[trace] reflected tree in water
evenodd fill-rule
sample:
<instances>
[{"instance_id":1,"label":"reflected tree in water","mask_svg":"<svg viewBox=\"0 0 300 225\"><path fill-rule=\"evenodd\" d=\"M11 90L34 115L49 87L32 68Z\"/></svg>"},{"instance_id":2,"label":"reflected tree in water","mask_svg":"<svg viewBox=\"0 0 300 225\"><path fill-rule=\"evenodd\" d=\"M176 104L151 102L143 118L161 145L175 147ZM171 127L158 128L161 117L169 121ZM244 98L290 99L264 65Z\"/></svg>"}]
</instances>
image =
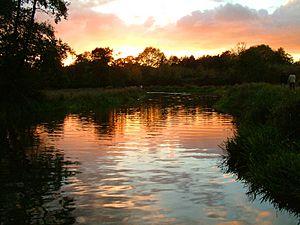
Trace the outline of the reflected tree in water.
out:
<instances>
[{"instance_id":1,"label":"reflected tree in water","mask_svg":"<svg viewBox=\"0 0 300 225\"><path fill-rule=\"evenodd\" d=\"M253 200L258 198L262 201L270 201L280 210L286 210L294 214L300 218L300 209L299 205L300 197L300 179L299 149L300 143L296 141L291 141L284 139L281 133L273 127L266 126L242 127L241 126L234 138L227 140L224 147L227 153L221 166L224 172L236 174L238 179L245 183L248 188L248 196Z\"/></svg>"},{"instance_id":2,"label":"reflected tree in water","mask_svg":"<svg viewBox=\"0 0 300 225\"><path fill-rule=\"evenodd\" d=\"M30 224L73 224L75 220L71 213L75 208L74 199L66 195L60 190L63 184L68 183L68 177L73 176L75 172L69 169L68 165L73 163L65 160L63 153L53 147L45 145L42 139L37 135L35 126L26 126L18 124L10 124L6 123L0 130L1 155L0 166L0 180L1 184L0 189L0 211L1 225Z\"/></svg>"}]
</instances>

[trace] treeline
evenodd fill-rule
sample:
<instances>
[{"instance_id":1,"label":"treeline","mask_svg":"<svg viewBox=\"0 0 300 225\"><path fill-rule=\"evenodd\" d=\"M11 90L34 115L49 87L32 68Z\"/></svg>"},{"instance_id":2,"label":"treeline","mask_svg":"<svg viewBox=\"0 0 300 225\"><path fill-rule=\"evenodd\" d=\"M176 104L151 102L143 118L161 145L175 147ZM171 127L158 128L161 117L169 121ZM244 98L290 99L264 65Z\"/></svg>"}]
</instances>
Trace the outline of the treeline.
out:
<instances>
[{"instance_id":1,"label":"treeline","mask_svg":"<svg viewBox=\"0 0 300 225\"><path fill-rule=\"evenodd\" d=\"M238 84L246 82L262 82L279 83L282 75L286 76L290 73L295 73L300 72L300 67L298 63L293 63L292 57L281 48L275 51L266 45L253 46L247 49L243 44L239 44L234 50L224 52L220 55L212 56L204 56L196 59L194 56L180 58L173 56L168 58L158 49L152 47L148 47L136 57L128 56L130 57L113 60L113 51L109 48L97 48L91 52L86 52L77 56L75 63L65 69L64 78L60 84L65 87L103 87L110 86L115 87L137 85L211 85Z\"/></svg>"},{"instance_id":2,"label":"treeline","mask_svg":"<svg viewBox=\"0 0 300 225\"><path fill-rule=\"evenodd\" d=\"M35 95L34 90L54 88L108 87L114 87L160 85L226 85L250 82L261 82L278 83L287 80L288 73L300 73L300 62L294 63L292 57L282 48L274 50L268 45L259 45L246 48L245 43L239 43L234 49L226 51L219 55L211 56L207 55L197 58L193 56L180 57L174 56L167 58L161 50L153 47L148 47L136 57L130 56L123 58L115 59L112 48L96 48L92 51L76 55L76 60L72 65L64 67L62 62L72 50L68 45L55 37L54 29L49 23L36 21L37 14L41 18L47 16L53 17L55 23L67 17L68 3L64 0L8 0L0 2L0 96L7 100L9 96L13 96L19 92L23 95Z\"/></svg>"},{"instance_id":3,"label":"treeline","mask_svg":"<svg viewBox=\"0 0 300 225\"><path fill-rule=\"evenodd\" d=\"M293 63L293 58L282 48L275 50L271 49L268 45L260 45L247 48L243 44L239 44L235 49L226 51L219 55L211 56L208 55L197 58L193 56L180 57L172 56L168 58L158 48L148 47L141 53L137 57L129 56L125 58L113 59L113 50L109 48L97 48L92 51L77 55L74 63L63 70L59 77L54 77L53 74L48 74L43 80L45 87L58 88L101 87L112 87L160 85L225 85L238 84L250 82L262 82L275 83L286 82L289 73L294 73L299 74L300 70L300 63Z\"/></svg>"}]
</instances>

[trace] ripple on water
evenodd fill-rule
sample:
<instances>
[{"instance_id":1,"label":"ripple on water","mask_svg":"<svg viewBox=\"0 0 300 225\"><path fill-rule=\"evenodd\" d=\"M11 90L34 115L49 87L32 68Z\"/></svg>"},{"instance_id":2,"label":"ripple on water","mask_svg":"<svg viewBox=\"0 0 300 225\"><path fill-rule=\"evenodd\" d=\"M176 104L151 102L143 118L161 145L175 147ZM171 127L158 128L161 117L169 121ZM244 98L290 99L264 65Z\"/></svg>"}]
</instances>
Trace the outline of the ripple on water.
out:
<instances>
[{"instance_id":1,"label":"ripple on water","mask_svg":"<svg viewBox=\"0 0 300 225\"><path fill-rule=\"evenodd\" d=\"M39 125L38 132L48 146L53 146L61 151L68 160L80 162L74 166L66 166L65 169L77 172L66 179L60 191L65 194L75 199L72 215L76 218L76 224L209 224L259 224L257 221L280 225L282 220L295 221L289 217L281 215L276 219L276 212L269 204L261 205L249 203L244 195L245 189L232 175L223 174L218 167L223 151L219 146L229 137L233 135L234 129L231 116L221 114L196 106L183 106L181 97L176 96L176 103L162 105L154 99L150 105L127 109L114 110L106 114L98 112L87 115L69 114L56 128L51 130L48 124ZM191 96L186 96L191 101Z\"/></svg>"}]
</instances>

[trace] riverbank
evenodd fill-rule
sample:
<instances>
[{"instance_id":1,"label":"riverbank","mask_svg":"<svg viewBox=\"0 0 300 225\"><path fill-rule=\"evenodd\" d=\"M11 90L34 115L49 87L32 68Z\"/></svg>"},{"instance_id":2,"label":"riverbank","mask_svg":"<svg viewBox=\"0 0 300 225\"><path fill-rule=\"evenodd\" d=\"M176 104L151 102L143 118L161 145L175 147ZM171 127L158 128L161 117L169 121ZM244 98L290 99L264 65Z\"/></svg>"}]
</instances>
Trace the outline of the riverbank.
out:
<instances>
[{"instance_id":1,"label":"riverbank","mask_svg":"<svg viewBox=\"0 0 300 225\"><path fill-rule=\"evenodd\" d=\"M90 110L95 107L100 108L115 107L125 104L132 104L143 100L149 92L179 93L192 94L194 101L201 96L211 102L218 111L233 115L238 129L235 137L227 141L224 145L224 149L227 153L222 167L225 172L236 174L239 179L246 183L249 189L249 196L254 198L258 195L262 196L262 200L269 200L280 209L286 209L299 216L300 211L299 207L300 195L300 117L300 90L292 91L285 87L267 84L246 84L242 85L216 87L212 86L199 87L195 86L176 87L172 86L160 87L156 86L144 88L134 87L122 89L93 89L57 90L44 92L46 100L51 107L62 107L69 111L79 111Z\"/></svg>"},{"instance_id":2,"label":"riverbank","mask_svg":"<svg viewBox=\"0 0 300 225\"><path fill-rule=\"evenodd\" d=\"M70 112L87 111L97 108L106 108L117 107L126 104L134 104L138 102L142 102L149 94L161 93L168 94L180 94L193 95L195 101L197 102L200 100L212 104L223 95L225 94L228 87L224 87L204 86L200 87L196 86L151 86L149 87L129 87L117 89L94 88L78 89L69 89L47 90L42 91L42 97L40 102L40 108L48 109L48 111L66 111Z\"/></svg>"},{"instance_id":3,"label":"riverbank","mask_svg":"<svg viewBox=\"0 0 300 225\"><path fill-rule=\"evenodd\" d=\"M191 94L192 104L198 104L196 100L204 98L210 102L218 111L234 115L238 129L235 137L229 140L224 144L224 148L228 154L224 159L223 170L227 172L236 174L240 180L244 181L248 185L250 196L255 197L258 193L265 199L275 203L280 208L285 208L299 215L300 187L300 111L300 90L292 91L285 87L266 84L247 84L243 85L217 87L211 86L198 87L194 86L176 87L172 86L166 87L149 87L145 88L133 87L118 89L72 89L43 91L35 100L29 101L25 104L15 104L1 105L6 110L1 110L0 116L3 127L14 128L11 124L26 123L30 120L43 120L39 117L52 115L48 118L61 120L66 113L80 113L89 112L94 109L101 109L101 111L114 107L142 102L149 91ZM8 136L3 130L3 138Z\"/></svg>"},{"instance_id":4,"label":"riverbank","mask_svg":"<svg viewBox=\"0 0 300 225\"><path fill-rule=\"evenodd\" d=\"M224 96L214 105L219 111L228 113L235 116L238 128L235 137L227 141L224 146L227 154L224 158L223 170L227 172L236 174L239 179L246 183L249 189L249 196L254 198L258 195L262 196L262 200L269 200L275 204L279 209L286 209L299 216L300 212L299 201L300 203L300 95L300 90L292 91L285 87L263 84L247 84L230 88Z\"/></svg>"},{"instance_id":5,"label":"riverbank","mask_svg":"<svg viewBox=\"0 0 300 225\"><path fill-rule=\"evenodd\" d=\"M45 100L42 104L47 104L58 107L63 108L68 111L83 111L90 110L94 108L104 108L115 107L124 104L128 104L133 103L142 99L146 92L142 89L137 87L126 87L128 88L114 89L93 88L89 89L71 89L51 90L47 90L42 92Z\"/></svg>"}]
</instances>

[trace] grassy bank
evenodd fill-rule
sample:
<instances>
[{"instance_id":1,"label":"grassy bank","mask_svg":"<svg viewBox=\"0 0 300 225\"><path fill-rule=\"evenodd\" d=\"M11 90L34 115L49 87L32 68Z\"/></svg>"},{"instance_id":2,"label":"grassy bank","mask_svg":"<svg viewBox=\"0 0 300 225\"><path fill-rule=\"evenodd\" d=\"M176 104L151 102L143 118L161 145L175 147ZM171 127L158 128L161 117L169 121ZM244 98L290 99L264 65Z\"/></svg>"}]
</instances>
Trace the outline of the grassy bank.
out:
<instances>
[{"instance_id":1,"label":"grassy bank","mask_svg":"<svg viewBox=\"0 0 300 225\"><path fill-rule=\"evenodd\" d=\"M2 102L0 108L0 122L3 130L9 127L20 127L25 126L45 120L49 118L60 120L68 113L87 113L96 110L105 111L126 104L133 104L142 100L145 95L145 90L135 87L127 87L129 88L115 89L72 89L46 90L38 93L33 97L25 97L20 100Z\"/></svg>"},{"instance_id":2,"label":"grassy bank","mask_svg":"<svg viewBox=\"0 0 300 225\"><path fill-rule=\"evenodd\" d=\"M229 140L225 144L225 148L228 153L225 157L223 168L225 171L236 174L240 180L244 181L249 186L249 195L255 198L258 194L262 196L262 200L270 200L280 209L284 208L300 216L300 127L300 90L292 91L285 87L263 84L248 84L230 88L226 94L218 102L215 107L219 110L234 115L236 119L238 129L235 137Z\"/></svg>"},{"instance_id":3,"label":"grassy bank","mask_svg":"<svg viewBox=\"0 0 300 225\"><path fill-rule=\"evenodd\" d=\"M95 108L99 109L108 108L119 106L123 104L131 104L144 98L145 92L144 90L136 87L127 87L129 88L115 89L102 89L98 88L86 89L69 89L53 90L49 90L43 91L44 98L43 105L47 107L64 109L65 111L74 112L88 111Z\"/></svg>"},{"instance_id":4,"label":"grassy bank","mask_svg":"<svg viewBox=\"0 0 300 225\"><path fill-rule=\"evenodd\" d=\"M135 87L129 87L116 89L102 88L90 88L45 90L35 94L34 96L28 97L16 98L16 100L9 100L1 103L0 120L1 122L9 124L14 124L18 120L22 123L28 121L23 118L28 118L37 119L43 116L56 118L71 112L74 113L80 113L89 112L95 110L103 110L120 106L126 104L135 104L144 100L148 92L153 92L184 93L193 94L195 102L194 104L198 104L199 100L206 102L213 102L225 93L226 88L216 88L212 86L196 87L198 86L151 86L143 88Z\"/></svg>"},{"instance_id":5,"label":"grassy bank","mask_svg":"<svg viewBox=\"0 0 300 225\"><path fill-rule=\"evenodd\" d=\"M71 112L78 112L89 111L93 109L102 109L120 106L126 104L133 104L144 100L148 92L182 93L190 94L194 96L195 102L199 102L199 98L210 102L214 102L226 93L227 87L221 87L205 86L201 87L195 86L150 86L145 88L131 87L116 89L95 88L79 89L70 89L48 90L42 91L42 101L39 101L41 108L46 109L49 111L55 111L60 110Z\"/></svg>"}]
</instances>

